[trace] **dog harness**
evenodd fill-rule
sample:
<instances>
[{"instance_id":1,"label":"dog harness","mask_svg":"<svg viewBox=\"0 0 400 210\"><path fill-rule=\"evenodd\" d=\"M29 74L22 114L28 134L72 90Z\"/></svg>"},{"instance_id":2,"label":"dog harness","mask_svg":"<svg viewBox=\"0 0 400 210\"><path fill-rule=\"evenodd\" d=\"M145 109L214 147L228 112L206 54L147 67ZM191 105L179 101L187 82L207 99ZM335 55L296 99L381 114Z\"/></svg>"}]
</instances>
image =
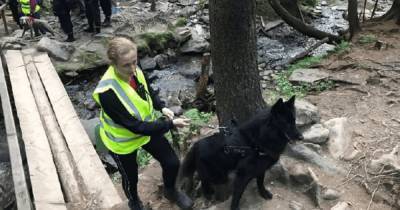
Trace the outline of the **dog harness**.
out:
<instances>
[{"instance_id":1,"label":"dog harness","mask_svg":"<svg viewBox=\"0 0 400 210\"><path fill-rule=\"evenodd\" d=\"M241 155L239 156L243 157L247 156L250 153L254 153L254 152L259 156L265 156L270 157L275 160L278 160L279 158L279 154L267 149L262 149L259 147L241 146L231 146L225 145L224 148L224 153L228 155L231 154Z\"/></svg>"}]
</instances>

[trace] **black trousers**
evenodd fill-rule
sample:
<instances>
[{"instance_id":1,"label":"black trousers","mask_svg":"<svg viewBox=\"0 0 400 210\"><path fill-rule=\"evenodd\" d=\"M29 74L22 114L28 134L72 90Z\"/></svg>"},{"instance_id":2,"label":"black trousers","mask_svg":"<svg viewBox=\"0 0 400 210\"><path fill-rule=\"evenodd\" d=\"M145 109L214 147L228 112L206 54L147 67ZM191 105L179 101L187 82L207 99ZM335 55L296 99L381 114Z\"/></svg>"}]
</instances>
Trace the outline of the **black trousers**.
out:
<instances>
[{"instance_id":1,"label":"black trousers","mask_svg":"<svg viewBox=\"0 0 400 210\"><path fill-rule=\"evenodd\" d=\"M112 5L111 0L100 0L100 5L104 14L104 15L106 18L110 18L112 13Z\"/></svg>"},{"instance_id":2,"label":"black trousers","mask_svg":"<svg viewBox=\"0 0 400 210\"><path fill-rule=\"evenodd\" d=\"M88 24L90 28L100 30L100 24L101 24L100 20L99 1L100 0L85 0L85 8L87 20L88 20Z\"/></svg>"},{"instance_id":3,"label":"black trousers","mask_svg":"<svg viewBox=\"0 0 400 210\"><path fill-rule=\"evenodd\" d=\"M68 35L72 35L73 33L73 26L71 20L70 12L69 11L66 13L58 16L58 17L62 30Z\"/></svg>"},{"instance_id":4,"label":"black trousers","mask_svg":"<svg viewBox=\"0 0 400 210\"><path fill-rule=\"evenodd\" d=\"M20 17L21 17L21 15L18 10L18 0L10 0L8 1L10 9L12 13L13 18L14 20L21 29L22 27L22 26L19 21Z\"/></svg>"},{"instance_id":5,"label":"black trousers","mask_svg":"<svg viewBox=\"0 0 400 210\"><path fill-rule=\"evenodd\" d=\"M157 161L159 161L162 168L162 172L164 187L169 189L174 188L180 164L179 160L177 156L168 141L164 136L152 136L150 142L141 147L152 155ZM133 152L133 153L125 155L120 155L110 152L112 156L117 164L122 177L122 182L124 191L127 197L131 201L137 201L138 199L137 189L138 177L138 166L136 161L137 151Z\"/></svg>"}]
</instances>

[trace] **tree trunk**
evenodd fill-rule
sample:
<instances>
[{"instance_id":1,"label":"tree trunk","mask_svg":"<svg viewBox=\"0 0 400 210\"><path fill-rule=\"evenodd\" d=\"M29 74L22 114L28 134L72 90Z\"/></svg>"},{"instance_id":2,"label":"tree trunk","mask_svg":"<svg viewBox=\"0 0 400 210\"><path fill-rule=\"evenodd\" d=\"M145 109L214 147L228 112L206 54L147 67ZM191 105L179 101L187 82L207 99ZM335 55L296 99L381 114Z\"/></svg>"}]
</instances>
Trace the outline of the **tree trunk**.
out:
<instances>
[{"instance_id":1,"label":"tree trunk","mask_svg":"<svg viewBox=\"0 0 400 210\"><path fill-rule=\"evenodd\" d=\"M269 0L270 3L272 7L275 11L287 24L291 26L298 31L308 36L313 37L317 39L322 39L326 37L330 38L329 39L328 43L340 42L340 37L314 28L304 23L299 19L291 15L279 2L279 0Z\"/></svg>"},{"instance_id":2,"label":"tree trunk","mask_svg":"<svg viewBox=\"0 0 400 210\"><path fill-rule=\"evenodd\" d=\"M351 40L354 34L360 31L361 31L361 29L358 16L358 12L357 10L358 4L357 0L348 0L348 18L350 35L349 40Z\"/></svg>"},{"instance_id":3,"label":"tree trunk","mask_svg":"<svg viewBox=\"0 0 400 210\"><path fill-rule=\"evenodd\" d=\"M397 24L400 24L400 0L394 0L394 1L391 8L389 9L387 13L386 13L380 17L378 17L370 20L373 21L384 21L391 20L395 19Z\"/></svg>"},{"instance_id":4,"label":"tree trunk","mask_svg":"<svg viewBox=\"0 0 400 210\"><path fill-rule=\"evenodd\" d=\"M228 125L231 120L235 119L242 122L252 116L256 111L265 106L261 93L260 80L257 65L256 36L255 23L255 9L256 5L255 0L209 0L210 16L211 52L211 57L215 79L215 90L217 114L221 125Z\"/></svg>"}]
</instances>

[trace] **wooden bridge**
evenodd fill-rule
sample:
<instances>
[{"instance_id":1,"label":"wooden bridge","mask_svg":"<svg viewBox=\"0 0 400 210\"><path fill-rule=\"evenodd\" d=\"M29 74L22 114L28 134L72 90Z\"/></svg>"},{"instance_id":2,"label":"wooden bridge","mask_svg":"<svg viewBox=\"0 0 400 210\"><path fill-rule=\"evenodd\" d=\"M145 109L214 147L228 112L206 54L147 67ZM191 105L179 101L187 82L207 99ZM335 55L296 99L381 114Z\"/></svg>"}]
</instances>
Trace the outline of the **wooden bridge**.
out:
<instances>
[{"instance_id":1,"label":"wooden bridge","mask_svg":"<svg viewBox=\"0 0 400 210\"><path fill-rule=\"evenodd\" d=\"M122 205L122 200L108 175L78 117L59 77L46 53L40 53L29 50L21 51L9 50L2 53L2 62L0 62L0 95L5 124L17 205L18 209L44 209L48 210L65 209L115 209Z\"/></svg>"}]
</instances>

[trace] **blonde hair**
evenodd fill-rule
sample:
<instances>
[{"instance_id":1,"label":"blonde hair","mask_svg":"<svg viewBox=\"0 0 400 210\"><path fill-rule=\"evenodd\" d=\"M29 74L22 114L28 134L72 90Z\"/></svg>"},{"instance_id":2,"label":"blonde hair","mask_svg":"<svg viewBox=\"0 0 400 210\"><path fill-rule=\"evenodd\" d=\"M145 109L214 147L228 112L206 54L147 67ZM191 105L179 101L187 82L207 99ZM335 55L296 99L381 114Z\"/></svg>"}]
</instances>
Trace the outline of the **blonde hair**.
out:
<instances>
[{"instance_id":1,"label":"blonde hair","mask_svg":"<svg viewBox=\"0 0 400 210\"><path fill-rule=\"evenodd\" d=\"M131 51L137 51L137 47L135 43L134 43L130 40L124 37L114 37L116 38L112 38L109 42L109 46L107 51L107 55L112 64L116 64L119 59L121 56L122 55L130 52Z\"/></svg>"}]
</instances>

